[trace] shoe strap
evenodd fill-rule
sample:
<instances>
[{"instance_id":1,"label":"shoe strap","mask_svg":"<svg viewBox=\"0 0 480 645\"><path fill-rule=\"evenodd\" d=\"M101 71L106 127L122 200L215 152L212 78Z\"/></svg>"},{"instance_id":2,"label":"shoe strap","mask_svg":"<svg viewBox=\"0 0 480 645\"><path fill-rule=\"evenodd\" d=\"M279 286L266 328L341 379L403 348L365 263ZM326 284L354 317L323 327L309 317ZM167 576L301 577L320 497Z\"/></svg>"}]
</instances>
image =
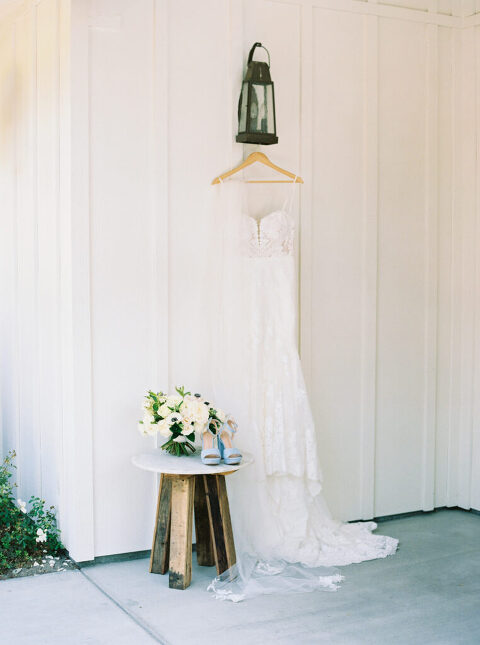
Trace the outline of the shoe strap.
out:
<instances>
[{"instance_id":1,"label":"shoe strap","mask_svg":"<svg viewBox=\"0 0 480 645\"><path fill-rule=\"evenodd\" d=\"M206 429L203 433L208 432L218 441L219 433L219 431L222 425L221 422L216 419L209 419ZM212 425L213 425L216 431L212 431L210 427Z\"/></svg>"},{"instance_id":2,"label":"shoe strap","mask_svg":"<svg viewBox=\"0 0 480 645\"><path fill-rule=\"evenodd\" d=\"M238 425L233 418L234 417L227 416L225 421L223 425L221 427L221 432L225 431L229 433L231 437L238 431Z\"/></svg>"}]
</instances>

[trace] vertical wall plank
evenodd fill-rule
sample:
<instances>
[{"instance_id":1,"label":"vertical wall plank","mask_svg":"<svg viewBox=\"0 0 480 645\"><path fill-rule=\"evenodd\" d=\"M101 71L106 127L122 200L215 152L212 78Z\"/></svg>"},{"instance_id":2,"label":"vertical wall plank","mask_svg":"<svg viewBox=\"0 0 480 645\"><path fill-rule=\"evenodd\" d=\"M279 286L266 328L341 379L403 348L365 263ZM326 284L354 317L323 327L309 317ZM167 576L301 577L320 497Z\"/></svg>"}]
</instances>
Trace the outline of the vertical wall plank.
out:
<instances>
[{"instance_id":1,"label":"vertical wall plank","mask_svg":"<svg viewBox=\"0 0 480 645\"><path fill-rule=\"evenodd\" d=\"M94 510L93 495L94 485L93 458L91 302L90 227L91 208L90 199L90 91L89 72L91 63L89 42L90 0L72 0L70 10L71 23L70 68L71 77L64 80L69 81L71 138L70 142L71 176L70 194L71 206L67 216L68 222L64 221L63 242L68 244L64 259L71 269L71 281L63 293L68 297L64 305L68 313L64 323L68 329L68 352L72 356L65 356L64 367L72 370L64 372L64 385L71 394L71 407L65 410L63 433L64 437L66 499L65 527L68 535L68 546L73 558L79 561L92 559L94 555Z\"/></svg>"},{"instance_id":2,"label":"vertical wall plank","mask_svg":"<svg viewBox=\"0 0 480 645\"><path fill-rule=\"evenodd\" d=\"M37 6L37 28L36 32L37 50L36 64L37 90L36 128L37 134L36 165L37 169L36 184L38 223L38 325L39 401L38 430L40 438L41 474L41 487L39 494L57 505L60 481L59 474L61 454L61 417L59 353L59 250L58 227L58 155L59 139L58 116L58 62L59 58L58 39L58 0L44 0Z\"/></svg>"},{"instance_id":3,"label":"vertical wall plank","mask_svg":"<svg viewBox=\"0 0 480 645\"><path fill-rule=\"evenodd\" d=\"M437 227L438 239L437 254L438 258L437 273L437 357L436 420L435 449L435 506L445 506L447 502L447 483L449 438L451 423L451 397L452 345L451 341L452 327L452 263L453 161L453 120L454 106L452 98L454 90L453 59L453 38L454 30L440 27L438 33L438 71L439 77L438 92L438 206Z\"/></svg>"},{"instance_id":4,"label":"vertical wall plank","mask_svg":"<svg viewBox=\"0 0 480 645\"><path fill-rule=\"evenodd\" d=\"M59 499L59 520L62 531L62 536L65 544L69 538L68 503L70 492L68 486L70 463L70 457L65 448L68 442L66 436L72 432L74 391L73 372L72 281L72 230L71 215L72 211L71 198L71 76L71 5L70 0L60 0L58 20L59 30L58 109L59 115L59 152L58 167L59 173L58 216L58 227L60 278L59 287L60 301L64 304L60 308L60 345L61 405L61 418L62 432L61 443L62 463Z\"/></svg>"},{"instance_id":5,"label":"vertical wall plank","mask_svg":"<svg viewBox=\"0 0 480 645\"><path fill-rule=\"evenodd\" d=\"M458 415L458 505L464 508L470 508L472 464L473 420L473 386L474 366L473 362L475 339L474 325L475 281L475 255L479 252L475 248L475 186L476 142L471 133L475 132L475 67L474 27L462 30L462 83L461 98L462 102L461 135L462 173L460 178L461 198L460 263L459 261L461 292L460 325L461 342L460 347L460 393Z\"/></svg>"},{"instance_id":6,"label":"vertical wall plank","mask_svg":"<svg viewBox=\"0 0 480 645\"><path fill-rule=\"evenodd\" d=\"M377 246L378 234L378 16L364 16L364 114L363 147L364 151L363 168L364 177L362 249L362 293L361 376L360 461L360 498L361 517L365 519L372 518L374 513L375 443L376 421L376 360L377 294L378 252Z\"/></svg>"},{"instance_id":7,"label":"vertical wall plank","mask_svg":"<svg viewBox=\"0 0 480 645\"><path fill-rule=\"evenodd\" d=\"M18 125L17 118L19 111L17 92L18 72L15 56L15 24L9 21L5 24L0 24L0 165L0 218L2 247L0 254L0 280L2 297L0 304L0 364L2 368L0 374L0 449L4 454L18 447L19 425L18 388L19 388L17 316L18 282L16 196L17 192L16 177L16 138Z\"/></svg>"},{"instance_id":8,"label":"vertical wall plank","mask_svg":"<svg viewBox=\"0 0 480 645\"><path fill-rule=\"evenodd\" d=\"M422 509L426 511L434 509L435 471L436 398L437 368L437 250L438 186L438 26L430 23L426 28L426 89L425 112L425 268L424 285L425 289L424 366L424 398L423 407L424 411L422 453Z\"/></svg>"},{"instance_id":9,"label":"vertical wall plank","mask_svg":"<svg viewBox=\"0 0 480 645\"><path fill-rule=\"evenodd\" d=\"M475 204L475 231L474 235L476 252L475 257L474 315L475 326L474 331L474 369L473 392L473 415L472 426L473 432L472 445L471 494L470 504L475 510L480 510L480 260L479 256L480 244L480 27L476 26L474 30L475 62L475 82L476 94L475 103L476 107L475 116L476 140Z\"/></svg>"},{"instance_id":10,"label":"vertical wall plank","mask_svg":"<svg viewBox=\"0 0 480 645\"><path fill-rule=\"evenodd\" d=\"M362 513L359 489L360 475L362 392L362 324L363 256L362 239L364 227L363 201L365 188L364 175L364 61L364 17L358 14L329 11L315 8L313 19L314 30L313 83L313 145L312 254L311 265L304 268L312 273L312 395L311 400L318 431L320 459L324 475L325 496L337 515L343 518L359 518Z\"/></svg>"},{"instance_id":11,"label":"vertical wall plank","mask_svg":"<svg viewBox=\"0 0 480 645\"><path fill-rule=\"evenodd\" d=\"M151 297L153 308L152 319L156 321L155 364L155 387L166 389L169 383L169 350L168 309L164 306L169 299L169 252L168 248L169 230L168 221L169 199L169 170L168 166L169 144L169 6L168 0L155 0L153 7L153 45L151 125L151 150L150 177L152 196L152 230L153 251L155 259L154 276L163 276L161 290L155 280L151 281L152 293Z\"/></svg>"},{"instance_id":12,"label":"vertical wall plank","mask_svg":"<svg viewBox=\"0 0 480 645\"><path fill-rule=\"evenodd\" d=\"M451 249L450 300L450 363L448 443L448 462L446 492L446 502L448 506L455 506L458 502L458 413L460 402L460 383L461 329L459 317L461 310L461 248L460 244L461 234L462 190L461 184L462 170L461 124L462 120L462 34L461 30L453 30L452 41L452 192Z\"/></svg>"},{"instance_id":13,"label":"vertical wall plank","mask_svg":"<svg viewBox=\"0 0 480 645\"><path fill-rule=\"evenodd\" d=\"M90 240L92 359L95 555L105 555L149 547L153 518L151 512L155 492L152 479L135 469L125 478L131 455L144 450L148 442L135 430L142 411L139 406L146 391L156 385L155 377L166 374L164 357L155 352L164 348L165 338L158 347L158 298L163 298L163 285L169 276L157 273L155 247L157 230L154 220L166 215L154 210L158 203L150 185L159 163L164 160L165 151L160 150L161 159L153 158L151 138L160 136L153 123L152 104L155 100L152 78L157 55L154 49L152 22L155 18L153 0L140 3L119 0L114 3L100 1L93 4L89 30L90 50L89 84ZM118 523L127 511L130 519L121 532L111 525L113 516ZM162 254L167 242L163 239L158 254ZM164 308L168 307L168 297L162 301Z\"/></svg>"},{"instance_id":14,"label":"vertical wall plank","mask_svg":"<svg viewBox=\"0 0 480 645\"><path fill-rule=\"evenodd\" d=\"M17 95L18 99L16 150L17 189L16 202L18 281L18 315L17 319L18 341L18 368L22 378L19 382L19 434L17 438L19 493L26 498L40 490L40 462L41 454L38 427L38 372L37 315L38 311L37 282L38 255L37 236L36 163L36 9L32 9L20 17L16 25L16 41Z\"/></svg>"},{"instance_id":15,"label":"vertical wall plank","mask_svg":"<svg viewBox=\"0 0 480 645\"><path fill-rule=\"evenodd\" d=\"M301 306L300 311L300 351L305 379L310 392L313 393L312 372L312 300L313 278L311 269L313 256L313 217L312 210L313 188L313 75L313 8L306 3L301 6L301 126L300 134L301 138L301 171L305 182L302 188L300 203L301 210L300 227L300 252L299 293Z\"/></svg>"},{"instance_id":16,"label":"vertical wall plank","mask_svg":"<svg viewBox=\"0 0 480 645\"><path fill-rule=\"evenodd\" d=\"M170 361L169 352L169 308L164 305L169 302L169 225L168 221L169 203L169 84L169 0L154 0L152 25L153 59L152 63L151 90L152 97L150 117L150 160L149 165L150 173L152 242L153 268L154 276L163 276L163 288L159 289L156 280L151 281L151 299L152 307L151 316L155 326L155 349L152 356L154 362L152 387L158 391L165 391L169 386ZM160 478L156 477L156 487L160 486Z\"/></svg>"},{"instance_id":17,"label":"vertical wall plank","mask_svg":"<svg viewBox=\"0 0 480 645\"><path fill-rule=\"evenodd\" d=\"M377 349L377 392L376 479L375 512L377 516L416 510L422 505L423 440L425 392L425 255L428 243L425 227L425 104L426 46L425 25L382 18L379 31L379 257Z\"/></svg>"}]
</instances>

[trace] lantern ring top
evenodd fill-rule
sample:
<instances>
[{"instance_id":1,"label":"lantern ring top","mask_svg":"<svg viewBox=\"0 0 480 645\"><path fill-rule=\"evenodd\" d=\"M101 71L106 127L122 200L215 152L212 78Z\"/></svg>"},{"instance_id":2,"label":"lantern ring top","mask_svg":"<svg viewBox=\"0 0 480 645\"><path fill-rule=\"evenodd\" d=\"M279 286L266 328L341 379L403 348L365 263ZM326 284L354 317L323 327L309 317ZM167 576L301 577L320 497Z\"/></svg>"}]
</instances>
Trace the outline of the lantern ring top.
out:
<instances>
[{"instance_id":1,"label":"lantern ring top","mask_svg":"<svg viewBox=\"0 0 480 645\"><path fill-rule=\"evenodd\" d=\"M252 61L255 49L258 47L262 48L267 52L268 60L268 66L270 69L270 56L269 52L260 42L256 42L252 47L249 53L247 65Z\"/></svg>"}]
</instances>

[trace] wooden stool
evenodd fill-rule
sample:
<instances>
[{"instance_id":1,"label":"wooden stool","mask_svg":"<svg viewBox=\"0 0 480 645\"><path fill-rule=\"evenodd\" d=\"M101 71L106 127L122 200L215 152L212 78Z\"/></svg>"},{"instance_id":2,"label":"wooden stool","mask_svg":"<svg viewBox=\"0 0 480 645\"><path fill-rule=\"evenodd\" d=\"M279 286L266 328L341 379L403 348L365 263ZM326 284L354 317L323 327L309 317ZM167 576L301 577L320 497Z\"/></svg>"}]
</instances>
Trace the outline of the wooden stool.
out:
<instances>
[{"instance_id":1,"label":"wooden stool","mask_svg":"<svg viewBox=\"0 0 480 645\"><path fill-rule=\"evenodd\" d=\"M207 466L202 464L199 453L188 457L175 457L158 449L154 452L132 457L133 464L145 470L161 473L158 496L157 509L150 563L150 573L165 574L169 569L169 587L179 589L185 589L191 584L192 552L192 529L194 510L195 520L197 563L202 566L216 566L218 576L236 563L235 549L225 480L225 476L251 463L253 459L246 454L239 466L228 466L222 463L218 466Z\"/></svg>"}]
</instances>

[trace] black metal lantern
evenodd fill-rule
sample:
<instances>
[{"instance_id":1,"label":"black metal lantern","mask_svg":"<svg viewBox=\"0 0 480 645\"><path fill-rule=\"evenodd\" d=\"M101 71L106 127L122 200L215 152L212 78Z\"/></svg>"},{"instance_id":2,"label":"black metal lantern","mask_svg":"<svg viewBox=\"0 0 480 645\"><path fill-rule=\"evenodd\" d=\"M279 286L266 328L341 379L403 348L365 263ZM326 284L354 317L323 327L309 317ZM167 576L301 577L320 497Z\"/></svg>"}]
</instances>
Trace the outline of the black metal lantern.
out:
<instances>
[{"instance_id":1,"label":"black metal lantern","mask_svg":"<svg viewBox=\"0 0 480 645\"><path fill-rule=\"evenodd\" d=\"M270 56L268 51L259 41L253 45L249 53L246 73L243 82L238 107L238 115L239 123L236 141L242 143L248 143L268 145L279 143L276 134L276 124L274 94L274 86L270 76ZM261 47L267 51L268 63L253 60L254 51L257 47Z\"/></svg>"}]
</instances>

